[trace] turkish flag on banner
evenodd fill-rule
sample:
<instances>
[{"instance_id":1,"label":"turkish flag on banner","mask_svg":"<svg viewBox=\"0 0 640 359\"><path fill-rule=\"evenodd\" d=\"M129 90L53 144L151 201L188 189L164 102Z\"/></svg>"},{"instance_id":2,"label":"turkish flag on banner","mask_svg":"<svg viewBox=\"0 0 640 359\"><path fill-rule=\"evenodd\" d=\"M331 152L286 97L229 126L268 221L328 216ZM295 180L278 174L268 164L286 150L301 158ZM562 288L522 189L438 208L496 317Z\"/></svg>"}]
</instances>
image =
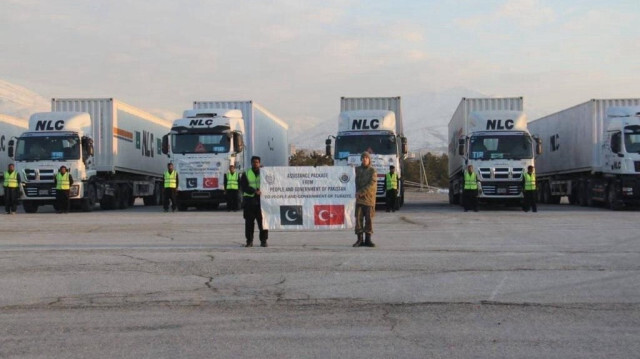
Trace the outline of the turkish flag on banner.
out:
<instances>
[{"instance_id":1,"label":"turkish flag on banner","mask_svg":"<svg viewBox=\"0 0 640 359\"><path fill-rule=\"evenodd\" d=\"M217 188L218 186L218 178L214 177L208 177L210 178L205 177L204 179L203 177L203 188Z\"/></svg>"},{"instance_id":2,"label":"turkish flag on banner","mask_svg":"<svg viewBox=\"0 0 640 359\"><path fill-rule=\"evenodd\" d=\"M345 209L345 205L314 205L314 225L343 225L345 220L345 214L344 216Z\"/></svg>"}]
</instances>

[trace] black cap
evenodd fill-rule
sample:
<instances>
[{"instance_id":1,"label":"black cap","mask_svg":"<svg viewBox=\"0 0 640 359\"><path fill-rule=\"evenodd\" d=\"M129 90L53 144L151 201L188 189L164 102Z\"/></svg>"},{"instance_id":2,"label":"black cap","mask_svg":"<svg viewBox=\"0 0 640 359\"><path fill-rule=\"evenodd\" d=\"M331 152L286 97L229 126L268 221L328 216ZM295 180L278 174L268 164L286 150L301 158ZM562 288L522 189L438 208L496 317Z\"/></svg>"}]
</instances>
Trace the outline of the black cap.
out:
<instances>
[{"instance_id":1,"label":"black cap","mask_svg":"<svg viewBox=\"0 0 640 359\"><path fill-rule=\"evenodd\" d=\"M252 161L256 160L261 161L261 158L258 156L252 156L251 161Z\"/></svg>"}]
</instances>

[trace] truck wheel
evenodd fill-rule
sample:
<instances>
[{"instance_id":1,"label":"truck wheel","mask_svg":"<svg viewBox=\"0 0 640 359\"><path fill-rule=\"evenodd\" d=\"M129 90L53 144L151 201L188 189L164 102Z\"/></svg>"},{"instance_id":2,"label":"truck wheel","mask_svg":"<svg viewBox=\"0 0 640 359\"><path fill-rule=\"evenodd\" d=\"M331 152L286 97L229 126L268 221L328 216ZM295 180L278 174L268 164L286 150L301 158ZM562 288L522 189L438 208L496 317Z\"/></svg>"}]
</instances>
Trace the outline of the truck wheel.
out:
<instances>
[{"instance_id":1,"label":"truck wheel","mask_svg":"<svg viewBox=\"0 0 640 359\"><path fill-rule=\"evenodd\" d=\"M104 210L113 210L117 208L118 207L119 199L119 191L117 190L115 191L114 192L114 196L105 195L100 202L100 207Z\"/></svg>"},{"instance_id":2,"label":"truck wheel","mask_svg":"<svg viewBox=\"0 0 640 359\"><path fill-rule=\"evenodd\" d=\"M95 205L96 201L96 193L95 186L93 185L89 185L87 190L86 197L82 199L81 205L80 207L83 212L88 212L92 211Z\"/></svg>"},{"instance_id":3,"label":"truck wheel","mask_svg":"<svg viewBox=\"0 0 640 359\"><path fill-rule=\"evenodd\" d=\"M118 188L119 196L117 204L117 208L120 209L125 209L129 207L129 205L131 198L131 192L129 188L126 184L122 184L118 186Z\"/></svg>"},{"instance_id":4,"label":"truck wheel","mask_svg":"<svg viewBox=\"0 0 640 359\"><path fill-rule=\"evenodd\" d=\"M551 193L549 184L545 182L543 185L542 198L542 203L547 204L551 203Z\"/></svg>"},{"instance_id":5,"label":"truck wheel","mask_svg":"<svg viewBox=\"0 0 640 359\"><path fill-rule=\"evenodd\" d=\"M578 192L577 196L578 204L581 206L587 206L587 198L586 183L581 181L578 186Z\"/></svg>"},{"instance_id":6,"label":"truck wheel","mask_svg":"<svg viewBox=\"0 0 640 359\"><path fill-rule=\"evenodd\" d=\"M25 212L28 213L36 213L38 209L38 204L37 204L32 201L23 201L22 205Z\"/></svg>"},{"instance_id":7,"label":"truck wheel","mask_svg":"<svg viewBox=\"0 0 640 359\"><path fill-rule=\"evenodd\" d=\"M186 211L188 210L188 206L187 205L178 203L177 205L177 209L182 212L182 211Z\"/></svg>"},{"instance_id":8,"label":"truck wheel","mask_svg":"<svg viewBox=\"0 0 640 359\"><path fill-rule=\"evenodd\" d=\"M623 206L621 202L618 197L618 192L617 185L613 182L611 182L608 187L607 196L607 203L608 207L612 210L618 210L622 209Z\"/></svg>"}]
</instances>

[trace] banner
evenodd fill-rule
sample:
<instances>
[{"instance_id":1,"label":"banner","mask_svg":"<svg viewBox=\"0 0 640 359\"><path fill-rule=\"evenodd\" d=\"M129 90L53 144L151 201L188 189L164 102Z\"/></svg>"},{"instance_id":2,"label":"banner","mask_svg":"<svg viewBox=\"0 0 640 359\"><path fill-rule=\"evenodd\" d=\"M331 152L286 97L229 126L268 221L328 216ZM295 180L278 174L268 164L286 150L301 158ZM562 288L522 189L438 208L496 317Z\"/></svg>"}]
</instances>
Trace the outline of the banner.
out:
<instances>
[{"instance_id":1,"label":"banner","mask_svg":"<svg viewBox=\"0 0 640 359\"><path fill-rule=\"evenodd\" d=\"M263 223L266 229L297 230L335 230L353 228L354 224L355 202L355 170L351 166L323 167L267 167L261 168L261 205L263 216Z\"/></svg>"}]
</instances>

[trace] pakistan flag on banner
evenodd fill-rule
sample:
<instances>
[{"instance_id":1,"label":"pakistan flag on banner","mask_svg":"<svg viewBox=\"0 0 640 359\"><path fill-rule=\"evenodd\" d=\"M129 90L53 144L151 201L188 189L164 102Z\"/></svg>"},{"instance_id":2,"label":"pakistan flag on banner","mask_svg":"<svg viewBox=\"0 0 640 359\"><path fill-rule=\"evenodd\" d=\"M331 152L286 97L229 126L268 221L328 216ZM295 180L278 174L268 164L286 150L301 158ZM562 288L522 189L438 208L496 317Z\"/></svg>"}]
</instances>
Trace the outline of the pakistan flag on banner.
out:
<instances>
[{"instance_id":1,"label":"pakistan flag on banner","mask_svg":"<svg viewBox=\"0 0 640 359\"><path fill-rule=\"evenodd\" d=\"M354 224L355 200L355 172L352 166L340 166L334 167L324 166L322 167L266 167L261 169L261 206L263 214L263 223L266 229L299 230L336 230L353 228Z\"/></svg>"}]
</instances>

